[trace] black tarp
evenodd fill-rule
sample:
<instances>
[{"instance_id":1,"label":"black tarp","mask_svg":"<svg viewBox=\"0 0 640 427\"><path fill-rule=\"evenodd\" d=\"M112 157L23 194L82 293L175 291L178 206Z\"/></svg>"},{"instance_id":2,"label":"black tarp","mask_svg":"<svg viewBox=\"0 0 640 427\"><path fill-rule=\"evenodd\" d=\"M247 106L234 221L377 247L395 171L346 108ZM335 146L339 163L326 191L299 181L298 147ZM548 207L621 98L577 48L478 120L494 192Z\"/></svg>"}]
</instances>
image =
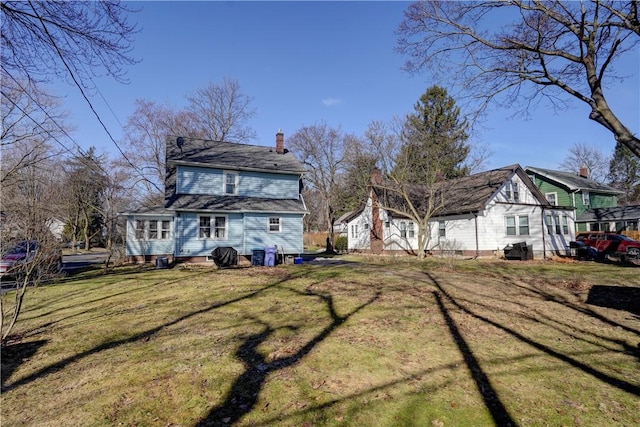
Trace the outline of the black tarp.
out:
<instances>
[{"instance_id":1,"label":"black tarp","mask_svg":"<svg viewBox=\"0 0 640 427\"><path fill-rule=\"evenodd\" d=\"M237 265L237 251L232 247L218 247L213 250L211 254L214 262L218 267L229 267Z\"/></svg>"}]
</instances>

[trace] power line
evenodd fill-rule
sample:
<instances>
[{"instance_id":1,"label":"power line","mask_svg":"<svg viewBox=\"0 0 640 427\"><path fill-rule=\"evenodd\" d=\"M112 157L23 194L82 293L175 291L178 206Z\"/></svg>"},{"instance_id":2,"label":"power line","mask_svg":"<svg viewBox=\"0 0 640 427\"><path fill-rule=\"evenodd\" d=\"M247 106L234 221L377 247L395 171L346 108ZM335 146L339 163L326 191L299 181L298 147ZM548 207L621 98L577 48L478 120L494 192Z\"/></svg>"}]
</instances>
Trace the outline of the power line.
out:
<instances>
[{"instance_id":1,"label":"power line","mask_svg":"<svg viewBox=\"0 0 640 427\"><path fill-rule=\"evenodd\" d=\"M143 173L126 155L119 145L115 140L95 109L82 87L79 83L74 73L68 64L50 33L42 18L32 4L32 9L36 17L42 25L43 29L61 61L67 70L74 83L89 106L91 110L100 124L120 153L127 162L138 174L141 178L146 179ZM153 181L149 181L160 193L163 190L157 186Z\"/></svg>"}]
</instances>

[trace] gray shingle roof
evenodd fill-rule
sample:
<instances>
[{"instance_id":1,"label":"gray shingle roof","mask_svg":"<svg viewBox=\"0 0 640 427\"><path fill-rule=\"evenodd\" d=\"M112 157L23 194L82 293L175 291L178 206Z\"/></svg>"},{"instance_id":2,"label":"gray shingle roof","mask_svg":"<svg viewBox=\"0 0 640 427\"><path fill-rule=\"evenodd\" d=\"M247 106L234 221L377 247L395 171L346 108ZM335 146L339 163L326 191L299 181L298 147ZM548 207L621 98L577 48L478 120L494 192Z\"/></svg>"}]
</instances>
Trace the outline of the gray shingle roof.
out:
<instances>
[{"instance_id":1,"label":"gray shingle roof","mask_svg":"<svg viewBox=\"0 0 640 427\"><path fill-rule=\"evenodd\" d=\"M492 197L512 175L517 174L542 206L552 207L541 192L530 180L519 164L512 165L446 181L442 185L435 197L440 201L440 195L443 195L444 206L435 212L435 216L455 215L483 211ZM428 201L429 189L425 186L416 185L411 189L413 205L423 205L424 210ZM379 198L388 206L393 206L405 211L407 207L403 208L404 200L396 195L389 192L385 193L377 191Z\"/></svg>"},{"instance_id":2,"label":"gray shingle roof","mask_svg":"<svg viewBox=\"0 0 640 427\"><path fill-rule=\"evenodd\" d=\"M284 154L277 153L274 147L214 141L191 138L183 138L184 142L181 150L178 146L174 137L167 141L167 163L202 164L208 167L221 168L228 168L238 170L249 170L299 174L305 171L304 166L286 149Z\"/></svg>"},{"instance_id":3,"label":"gray shingle roof","mask_svg":"<svg viewBox=\"0 0 640 427\"><path fill-rule=\"evenodd\" d=\"M640 219L640 205L631 205L625 206L603 208L594 208L586 210L577 217L576 221L581 222L606 221L626 220L630 220L632 221Z\"/></svg>"},{"instance_id":4,"label":"gray shingle roof","mask_svg":"<svg viewBox=\"0 0 640 427\"><path fill-rule=\"evenodd\" d=\"M591 179L583 177L572 172L560 171L527 166L524 171L530 171L535 173L555 182L569 191L577 191L582 190L610 194L621 194L624 193L612 187L597 182Z\"/></svg>"},{"instance_id":5,"label":"gray shingle roof","mask_svg":"<svg viewBox=\"0 0 640 427\"><path fill-rule=\"evenodd\" d=\"M166 205L167 209L176 210L206 211L247 212L296 213L307 213L302 200L296 199L276 199L230 196L218 196L182 194L184 195L175 195L168 199Z\"/></svg>"}]
</instances>

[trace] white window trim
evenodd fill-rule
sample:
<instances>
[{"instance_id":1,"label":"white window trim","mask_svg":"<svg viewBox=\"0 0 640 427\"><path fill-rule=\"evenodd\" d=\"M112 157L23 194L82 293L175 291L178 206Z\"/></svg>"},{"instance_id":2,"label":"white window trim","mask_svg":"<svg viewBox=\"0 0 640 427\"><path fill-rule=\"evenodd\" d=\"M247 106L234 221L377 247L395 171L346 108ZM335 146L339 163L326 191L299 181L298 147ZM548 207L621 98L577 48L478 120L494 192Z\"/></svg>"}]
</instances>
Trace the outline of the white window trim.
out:
<instances>
[{"instance_id":1,"label":"white window trim","mask_svg":"<svg viewBox=\"0 0 640 427\"><path fill-rule=\"evenodd\" d=\"M153 218L155 219L135 219L133 224L134 240L155 241L166 241L172 239L172 221L168 219ZM169 222L169 228L165 231L168 231L168 237L162 239L162 223L165 221ZM155 223L157 227L155 230L157 237L153 238L151 236L151 223ZM138 223L142 223L142 229L138 228ZM138 237L138 232L142 232L142 237Z\"/></svg>"},{"instance_id":2,"label":"white window trim","mask_svg":"<svg viewBox=\"0 0 640 427\"><path fill-rule=\"evenodd\" d=\"M504 215L504 223L505 227L504 229L506 237L523 236L531 236L531 224L529 220L529 215ZM508 226L507 219L509 218L514 218L515 234L508 234ZM523 235L520 231L521 227L520 218L527 218L527 225L528 233Z\"/></svg>"},{"instance_id":3,"label":"white window trim","mask_svg":"<svg viewBox=\"0 0 640 427\"><path fill-rule=\"evenodd\" d=\"M239 181L239 173L236 171L227 170L223 171L223 187L222 189L223 195L237 195L238 193ZM233 193L229 193L225 190L227 190L227 176L229 175L234 175L234 191Z\"/></svg>"},{"instance_id":4,"label":"white window trim","mask_svg":"<svg viewBox=\"0 0 640 427\"><path fill-rule=\"evenodd\" d=\"M220 241L229 239L229 224L228 215L211 215L212 220L211 223L211 239L214 240ZM216 227L215 222L216 224L216 218L222 218L220 217L224 218L225 223L224 228L224 237L220 238L215 236Z\"/></svg>"},{"instance_id":5,"label":"white window trim","mask_svg":"<svg viewBox=\"0 0 640 427\"><path fill-rule=\"evenodd\" d=\"M214 226L213 221L214 216L209 214L205 215L206 214L202 214L197 216L197 234L196 238L199 240L208 240L213 239L213 231ZM209 219L209 237L202 237L200 236L201 222L201 218L203 218L204 217L208 217Z\"/></svg>"},{"instance_id":6,"label":"white window trim","mask_svg":"<svg viewBox=\"0 0 640 427\"><path fill-rule=\"evenodd\" d=\"M558 193L556 192L548 192L550 193L545 193L545 197L550 204L554 206L557 206L558 204ZM553 200L554 198L553 204L549 198L550 195L553 195Z\"/></svg>"},{"instance_id":7,"label":"white window trim","mask_svg":"<svg viewBox=\"0 0 640 427\"><path fill-rule=\"evenodd\" d=\"M586 206L590 206L590 195L588 191L583 191L582 194L582 198L583 204L586 208Z\"/></svg>"},{"instance_id":8,"label":"white window trim","mask_svg":"<svg viewBox=\"0 0 640 427\"><path fill-rule=\"evenodd\" d=\"M268 217L267 220L267 229L268 233L281 233L282 231L282 221L281 217ZM272 230L271 227L271 221L272 219L276 219L278 220L277 225L278 225L278 229L276 230Z\"/></svg>"}]
</instances>

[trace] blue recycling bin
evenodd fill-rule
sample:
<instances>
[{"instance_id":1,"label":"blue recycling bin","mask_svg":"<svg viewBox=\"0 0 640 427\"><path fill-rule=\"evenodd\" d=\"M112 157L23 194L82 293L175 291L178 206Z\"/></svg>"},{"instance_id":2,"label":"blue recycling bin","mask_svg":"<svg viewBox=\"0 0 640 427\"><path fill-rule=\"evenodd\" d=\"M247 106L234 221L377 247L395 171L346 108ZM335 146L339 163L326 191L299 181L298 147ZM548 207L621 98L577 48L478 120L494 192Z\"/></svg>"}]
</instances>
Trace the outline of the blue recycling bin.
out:
<instances>
[{"instance_id":1,"label":"blue recycling bin","mask_svg":"<svg viewBox=\"0 0 640 427\"><path fill-rule=\"evenodd\" d=\"M265 251L266 250L254 248L252 251L252 256L251 260L253 266L264 266Z\"/></svg>"},{"instance_id":2,"label":"blue recycling bin","mask_svg":"<svg viewBox=\"0 0 640 427\"><path fill-rule=\"evenodd\" d=\"M271 267L275 266L275 260L277 251L277 247L276 246L270 247L265 247L265 251L264 249L265 254L264 265L267 266Z\"/></svg>"}]
</instances>

